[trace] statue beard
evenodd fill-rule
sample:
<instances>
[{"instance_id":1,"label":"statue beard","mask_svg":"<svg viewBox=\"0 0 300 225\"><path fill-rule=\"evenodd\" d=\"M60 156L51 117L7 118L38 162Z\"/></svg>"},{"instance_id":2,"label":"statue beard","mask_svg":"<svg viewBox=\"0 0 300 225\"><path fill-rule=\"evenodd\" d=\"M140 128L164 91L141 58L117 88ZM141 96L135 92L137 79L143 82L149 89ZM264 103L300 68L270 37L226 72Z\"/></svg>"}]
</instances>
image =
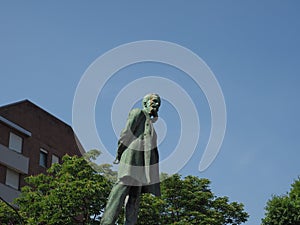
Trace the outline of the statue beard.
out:
<instances>
[{"instance_id":1,"label":"statue beard","mask_svg":"<svg viewBox=\"0 0 300 225\"><path fill-rule=\"evenodd\" d=\"M153 109L155 110L151 110L151 119L152 123L155 123L158 119L158 114L157 109Z\"/></svg>"}]
</instances>

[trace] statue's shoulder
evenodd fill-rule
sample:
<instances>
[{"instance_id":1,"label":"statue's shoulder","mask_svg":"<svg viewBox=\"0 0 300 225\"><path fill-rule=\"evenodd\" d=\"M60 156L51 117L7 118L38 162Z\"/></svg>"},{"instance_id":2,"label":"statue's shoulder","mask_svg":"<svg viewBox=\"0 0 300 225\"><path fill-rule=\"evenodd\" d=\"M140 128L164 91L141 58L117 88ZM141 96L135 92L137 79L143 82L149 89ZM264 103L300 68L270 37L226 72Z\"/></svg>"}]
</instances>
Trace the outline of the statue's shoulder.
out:
<instances>
[{"instance_id":1,"label":"statue's shoulder","mask_svg":"<svg viewBox=\"0 0 300 225\"><path fill-rule=\"evenodd\" d=\"M138 108L135 108L131 110L129 114L129 118L133 120L140 121L146 118L145 114L143 110Z\"/></svg>"},{"instance_id":2,"label":"statue's shoulder","mask_svg":"<svg viewBox=\"0 0 300 225\"><path fill-rule=\"evenodd\" d=\"M130 115L136 115L136 116L144 114L142 110L143 109L135 108L130 111Z\"/></svg>"}]
</instances>

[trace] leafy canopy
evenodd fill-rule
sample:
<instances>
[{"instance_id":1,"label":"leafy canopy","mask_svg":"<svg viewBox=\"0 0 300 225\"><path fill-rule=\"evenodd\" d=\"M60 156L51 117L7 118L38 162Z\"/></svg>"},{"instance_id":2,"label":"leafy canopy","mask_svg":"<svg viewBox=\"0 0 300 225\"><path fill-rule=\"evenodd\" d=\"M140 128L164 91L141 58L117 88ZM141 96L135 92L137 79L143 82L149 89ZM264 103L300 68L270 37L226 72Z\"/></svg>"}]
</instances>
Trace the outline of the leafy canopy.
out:
<instances>
[{"instance_id":1,"label":"leafy canopy","mask_svg":"<svg viewBox=\"0 0 300 225\"><path fill-rule=\"evenodd\" d=\"M112 181L116 180L116 172L111 169L111 165L97 165L93 161L101 152L94 150L87 153L84 157L71 156L64 156L62 164L53 164L46 174L41 174L34 176L26 177L27 186L23 187L21 196L17 198L15 203L19 205L19 213L22 217L25 225L58 225L62 224L66 225L77 224L88 225L99 224L99 222L112 186ZM214 195L210 188L210 180L192 176L188 176L183 179L177 174L170 176L166 174L161 174L162 180L161 184L162 194L160 198L147 194L142 194L138 221L137 225L218 225L223 225L227 224L238 225L247 221L248 215L244 210L243 204L235 202L230 203L228 197L218 197ZM0 214L2 224L19 224L14 218L14 213L11 211L5 215L7 207L0 205ZM122 213L119 218L119 224L123 224L124 216ZM297 198L297 192L293 191L291 195Z\"/></svg>"},{"instance_id":2,"label":"leafy canopy","mask_svg":"<svg viewBox=\"0 0 300 225\"><path fill-rule=\"evenodd\" d=\"M20 197L16 201L20 208L20 213L28 224L40 224L57 225L62 224L66 225L79 224L92 224L97 221L104 208L108 194L111 188L111 183L103 176L95 172L88 164L84 158L65 156L63 158L63 164L53 164L46 174L40 174L36 176L27 177L26 181L29 185L22 188L22 192Z\"/></svg>"},{"instance_id":3,"label":"leafy canopy","mask_svg":"<svg viewBox=\"0 0 300 225\"><path fill-rule=\"evenodd\" d=\"M265 218L262 219L262 225L296 225L300 224L300 177L297 178L291 186L290 192L284 195L278 196L274 195L267 203L266 207L264 208L266 209Z\"/></svg>"},{"instance_id":4,"label":"leafy canopy","mask_svg":"<svg viewBox=\"0 0 300 225\"><path fill-rule=\"evenodd\" d=\"M210 181L207 179L203 179L193 176L188 176L182 179L180 175L176 174L161 182L162 192L162 198L157 198L148 194L142 196L141 206L139 216L138 225L160 224L163 225L184 225L188 224L203 225L221 225L228 224L237 225L247 221L248 215L244 210L242 204L235 202L229 203L228 197L216 197L211 191L209 187Z\"/></svg>"}]
</instances>

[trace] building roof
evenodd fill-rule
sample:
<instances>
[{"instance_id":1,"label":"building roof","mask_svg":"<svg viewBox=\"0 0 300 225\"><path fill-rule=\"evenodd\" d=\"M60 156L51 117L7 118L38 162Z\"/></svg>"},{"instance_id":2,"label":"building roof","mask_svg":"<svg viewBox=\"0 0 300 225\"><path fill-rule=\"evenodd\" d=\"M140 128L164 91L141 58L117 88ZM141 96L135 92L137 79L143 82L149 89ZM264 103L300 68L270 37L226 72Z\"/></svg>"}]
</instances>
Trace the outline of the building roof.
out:
<instances>
[{"instance_id":1,"label":"building roof","mask_svg":"<svg viewBox=\"0 0 300 225\"><path fill-rule=\"evenodd\" d=\"M41 111L51 117L55 120L59 121L61 123L65 124L65 125L70 127L70 125L63 121L47 111L31 101L27 99L23 99L25 100L22 100L8 104L1 106L0 107L0 113L3 110L11 108L17 106L25 105L29 105Z\"/></svg>"},{"instance_id":2,"label":"building roof","mask_svg":"<svg viewBox=\"0 0 300 225\"><path fill-rule=\"evenodd\" d=\"M63 121L27 99L21 101L1 106L0 109L0 118L4 118L1 121L11 127L28 136L31 136L31 134L36 137L41 138L49 144L54 143L60 143L65 142L63 133L67 135L68 134L72 134L75 138L78 148L82 155L85 151L71 126ZM49 134L53 134L55 136L49 136Z\"/></svg>"}]
</instances>

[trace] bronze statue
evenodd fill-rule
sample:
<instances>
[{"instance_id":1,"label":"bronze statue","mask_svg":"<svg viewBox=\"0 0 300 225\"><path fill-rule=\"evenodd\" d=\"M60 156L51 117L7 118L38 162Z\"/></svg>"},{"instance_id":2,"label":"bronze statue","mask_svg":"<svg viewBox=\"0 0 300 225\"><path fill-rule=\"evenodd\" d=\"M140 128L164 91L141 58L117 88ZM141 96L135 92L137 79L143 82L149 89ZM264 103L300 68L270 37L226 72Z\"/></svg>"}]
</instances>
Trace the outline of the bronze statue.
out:
<instances>
[{"instance_id":1,"label":"bronze statue","mask_svg":"<svg viewBox=\"0 0 300 225\"><path fill-rule=\"evenodd\" d=\"M158 119L158 112L161 102L160 98L158 94L148 94L143 99L143 109L134 109L130 111L125 128L122 130L118 143L118 149L116 159L114 163L119 163L118 176L118 180L113 187L109 196L105 211L102 217L100 225L114 225L116 221L127 196L128 196L125 205L125 225L136 225L139 207L140 197L141 193L150 193L156 196L160 196L159 171L158 165L159 159L157 144L157 136L152 123Z\"/></svg>"}]
</instances>

